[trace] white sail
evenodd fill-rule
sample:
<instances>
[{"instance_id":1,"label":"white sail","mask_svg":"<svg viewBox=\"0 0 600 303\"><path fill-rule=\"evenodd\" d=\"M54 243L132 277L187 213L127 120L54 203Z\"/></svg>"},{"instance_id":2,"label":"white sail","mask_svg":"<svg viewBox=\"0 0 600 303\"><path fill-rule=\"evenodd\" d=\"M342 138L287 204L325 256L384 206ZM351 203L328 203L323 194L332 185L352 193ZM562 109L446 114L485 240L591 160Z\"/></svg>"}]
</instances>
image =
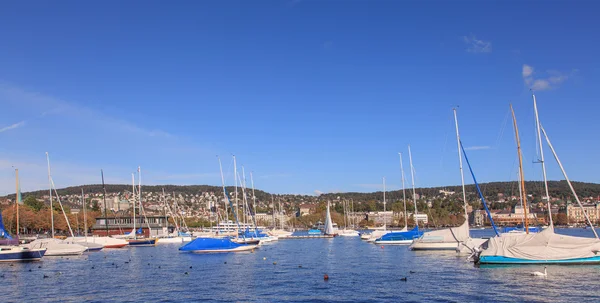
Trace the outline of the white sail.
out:
<instances>
[{"instance_id":1,"label":"white sail","mask_svg":"<svg viewBox=\"0 0 600 303\"><path fill-rule=\"evenodd\" d=\"M330 206L328 201L327 207L326 220L325 225L324 234L330 235L334 234L334 230L330 212Z\"/></svg>"}]
</instances>

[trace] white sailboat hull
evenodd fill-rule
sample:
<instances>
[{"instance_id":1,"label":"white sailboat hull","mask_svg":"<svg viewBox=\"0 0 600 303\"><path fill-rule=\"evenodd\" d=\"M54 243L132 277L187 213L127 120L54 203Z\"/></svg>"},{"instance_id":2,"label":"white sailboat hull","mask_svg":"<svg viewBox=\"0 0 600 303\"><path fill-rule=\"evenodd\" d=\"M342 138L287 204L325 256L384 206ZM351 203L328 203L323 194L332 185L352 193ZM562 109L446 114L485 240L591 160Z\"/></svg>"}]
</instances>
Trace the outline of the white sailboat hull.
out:
<instances>
[{"instance_id":1,"label":"white sailboat hull","mask_svg":"<svg viewBox=\"0 0 600 303\"><path fill-rule=\"evenodd\" d=\"M378 244L393 245L409 245L413 243L413 242L412 238L411 240L404 240L386 241L374 241L374 244Z\"/></svg>"},{"instance_id":2,"label":"white sailboat hull","mask_svg":"<svg viewBox=\"0 0 600 303\"><path fill-rule=\"evenodd\" d=\"M221 253L232 252L249 251L254 249L258 247L258 245L243 245L236 248L230 249L224 249L204 250L200 250L190 251L193 253Z\"/></svg>"},{"instance_id":3,"label":"white sailboat hull","mask_svg":"<svg viewBox=\"0 0 600 303\"><path fill-rule=\"evenodd\" d=\"M103 246L103 248L120 248L124 247L128 245L127 241L123 239L119 239L111 237L92 236L90 237L73 237L75 238L70 237L65 240L70 241L77 243L80 242L85 242L98 244Z\"/></svg>"},{"instance_id":4,"label":"white sailboat hull","mask_svg":"<svg viewBox=\"0 0 600 303\"><path fill-rule=\"evenodd\" d=\"M87 247L74 243L69 243L62 240L56 239L37 239L28 244L29 249L33 249L46 248L45 256L59 256L80 255L88 249Z\"/></svg>"},{"instance_id":5,"label":"white sailboat hull","mask_svg":"<svg viewBox=\"0 0 600 303\"><path fill-rule=\"evenodd\" d=\"M170 244L188 242L192 241L192 238L190 237L184 237L178 236L176 237L172 237L158 238L158 244Z\"/></svg>"}]
</instances>

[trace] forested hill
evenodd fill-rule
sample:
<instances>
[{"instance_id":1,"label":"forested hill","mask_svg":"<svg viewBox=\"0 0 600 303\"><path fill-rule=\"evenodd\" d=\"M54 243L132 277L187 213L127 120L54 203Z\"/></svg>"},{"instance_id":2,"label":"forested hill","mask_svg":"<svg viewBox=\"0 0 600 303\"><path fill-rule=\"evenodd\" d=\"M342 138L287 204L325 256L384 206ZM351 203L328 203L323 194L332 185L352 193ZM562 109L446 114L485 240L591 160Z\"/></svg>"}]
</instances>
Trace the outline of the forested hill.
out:
<instances>
[{"instance_id":1,"label":"forested hill","mask_svg":"<svg viewBox=\"0 0 600 303\"><path fill-rule=\"evenodd\" d=\"M285 195L275 195L276 198L281 198L291 202L299 202L308 203L320 200L350 199L357 201L368 201L372 200L381 201L384 197L380 191L369 193L348 192L344 193L329 193L318 196ZM197 194L207 192L222 193L222 188L218 186L200 185L155 185L153 186L142 186L142 192L150 192L159 193L164 189L166 193ZM493 182L479 184L486 198L497 197L499 193L508 196L519 196L518 186L517 182ZM548 181L550 196L561 199L570 199L572 195L566 181ZM573 182L573 185L579 197L600 197L600 184L593 183ZM57 190L59 195L79 195L82 187L86 193L102 193L102 185L94 184L92 185L74 186ZM416 193L421 196L430 197L438 196L441 190L460 193L462 189L460 185L425 188L417 188ZM543 181L527 181L526 186L527 193L538 197L543 195ZM108 184L106 188L107 193L118 193L131 192L131 185ZM402 199L402 190L386 192L386 198L390 201ZM256 198L262 201L271 201L271 194L261 190L256 190ZM22 194L40 197L48 194L48 190L42 190ZM475 185L467 185L466 190L469 196L475 198L476 190ZM412 189L406 188L407 197L412 197ZM228 186L227 191L231 193L235 188ZM14 193L6 198L14 198ZM250 191L246 192L251 195Z\"/></svg>"}]
</instances>

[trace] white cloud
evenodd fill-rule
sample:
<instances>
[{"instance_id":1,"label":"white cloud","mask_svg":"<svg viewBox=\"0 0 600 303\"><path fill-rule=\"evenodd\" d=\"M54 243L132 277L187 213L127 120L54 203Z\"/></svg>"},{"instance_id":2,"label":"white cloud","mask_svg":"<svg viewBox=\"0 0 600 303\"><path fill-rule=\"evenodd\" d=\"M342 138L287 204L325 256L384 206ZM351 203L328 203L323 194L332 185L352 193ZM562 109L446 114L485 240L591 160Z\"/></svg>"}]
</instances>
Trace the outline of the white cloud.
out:
<instances>
[{"instance_id":1,"label":"white cloud","mask_svg":"<svg viewBox=\"0 0 600 303\"><path fill-rule=\"evenodd\" d=\"M68 115L76 118L85 123L98 125L103 127L110 127L118 131L123 131L150 137L171 137L172 135L167 132L160 130L143 128L130 122L119 119L109 116L102 112L96 110L72 103L37 92L30 91L4 82L0 82L0 100L18 105L37 109L41 111L40 117L55 114Z\"/></svg>"},{"instance_id":2,"label":"white cloud","mask_svg":"<svg viewBox=\"0 0 600 303\"><path fill-rule=\"evenodd\" d=\"M525 78L531 76L533 72L533 67L530 66L526 64L524 64L522 70L522 74L523 78Z\"/></svg>"},{"instance_id":3,"label":"white cloud","mask_svg":"<svg viewBox=\"0 0 600 303\"><path fill-rule=\"evenodd\" d=\"M319 190L314 190L315 195L319 196L323 194L325 193Z\"/></svg>"},{"instance_id":4,"label":"white cloud","mask_svg":"<svg viewBox=\"0 0 600 303\"><path fill-rule=\"evenodd\" d=\"M20 121L20 122L13 124L12 125L1 128L0 129L0 133L14 129L21 127L25 125L25 121Z\"/></svg>"},{"instance_id":5,"label":"white cloud","mask_svg":"<svg viewBox=\"0 0 600 303\"><path fill-rule=\"evenodd\" d=\"M478 39L477 39L475 35L472 35L468 36L463 36L463 40L467 45L467 52L476 53L487 53L492 52L492 45L490 41L486 41Z\"/></svg>"},{"instance_id":6,"label":"white cloud","mask_svg":"<svg viewBox=\"0 0 600 303\"><path fill-rule=\"evenodd\" d=\"M522 76L525 84L530 88L536 91L540 91L552 89L557 87L577 72L577 70L573 70L572 72L568 74L555 70L549 70L544 74L539 74L535 72L533 67L529 65L524 64L522 68Z\"/></svg>"},{"instance_id":7,"label":"white cloud","mask_svg":"<svg viewBox=\"0 0 600 303\"><path fill-rule=\"evenodd\" d=\"M491 149L491 147L489 146L472 146L464 148L466 150L484 150Z\"/></svg>"}]
</instances>

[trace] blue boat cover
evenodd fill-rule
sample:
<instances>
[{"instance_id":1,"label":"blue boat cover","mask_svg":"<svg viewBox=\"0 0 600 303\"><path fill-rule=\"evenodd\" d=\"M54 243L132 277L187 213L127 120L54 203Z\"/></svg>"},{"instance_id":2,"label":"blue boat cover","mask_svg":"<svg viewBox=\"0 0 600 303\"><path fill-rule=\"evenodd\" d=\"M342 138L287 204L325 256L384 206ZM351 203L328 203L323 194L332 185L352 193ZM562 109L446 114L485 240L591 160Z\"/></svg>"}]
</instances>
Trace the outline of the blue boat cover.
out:
<instances>
[{"instance_id":1,"label":"blue boat cover","mask_svg":"<svg viewBox=\"0 0 600 303\"><path fill-rule=\"evenodd\" d=\"M308 234L311 235L320 235L321 233L321 231L317 229L312 229L308 231Z\"/></svg>"},{"instance_id":2,"label":"blue boat cover","mask_svg":"<svg viewBox=\"0 0 600 303\"><path fill-rule=\"evenodd\" d=\"M227 250L237 248L246 244L239 244L232 241L228 238L224 238L220 239L216 238L197 238L178 249L181 251L191 251L214 250Z\"/></svg>"},{"instance_id":3,"label":"blue boat cover","mask_svg":"<svg viewBox=\"0 0 600 303\"><path fill-rule=\"evenodd\" d=\"M1 211L0 213L0 237L2 237L6 239L13 239L5 228L5 226L4 226L1 214Z\"/></svg>"},{"instance_id":4,"label":"blue boat cover","mask_svg":"<svg viewBox=\"0 0 600 303\"><path fill-rule=\"evenodd\" d=\"M421 237L423 234L423 232L419 230L418 226L415 226L412 230L408 231L400 232L391 232L384 235L378 239L376 240L379 241L393 241L408 240L412 240Z\"/></svg>"}]
</instances>

